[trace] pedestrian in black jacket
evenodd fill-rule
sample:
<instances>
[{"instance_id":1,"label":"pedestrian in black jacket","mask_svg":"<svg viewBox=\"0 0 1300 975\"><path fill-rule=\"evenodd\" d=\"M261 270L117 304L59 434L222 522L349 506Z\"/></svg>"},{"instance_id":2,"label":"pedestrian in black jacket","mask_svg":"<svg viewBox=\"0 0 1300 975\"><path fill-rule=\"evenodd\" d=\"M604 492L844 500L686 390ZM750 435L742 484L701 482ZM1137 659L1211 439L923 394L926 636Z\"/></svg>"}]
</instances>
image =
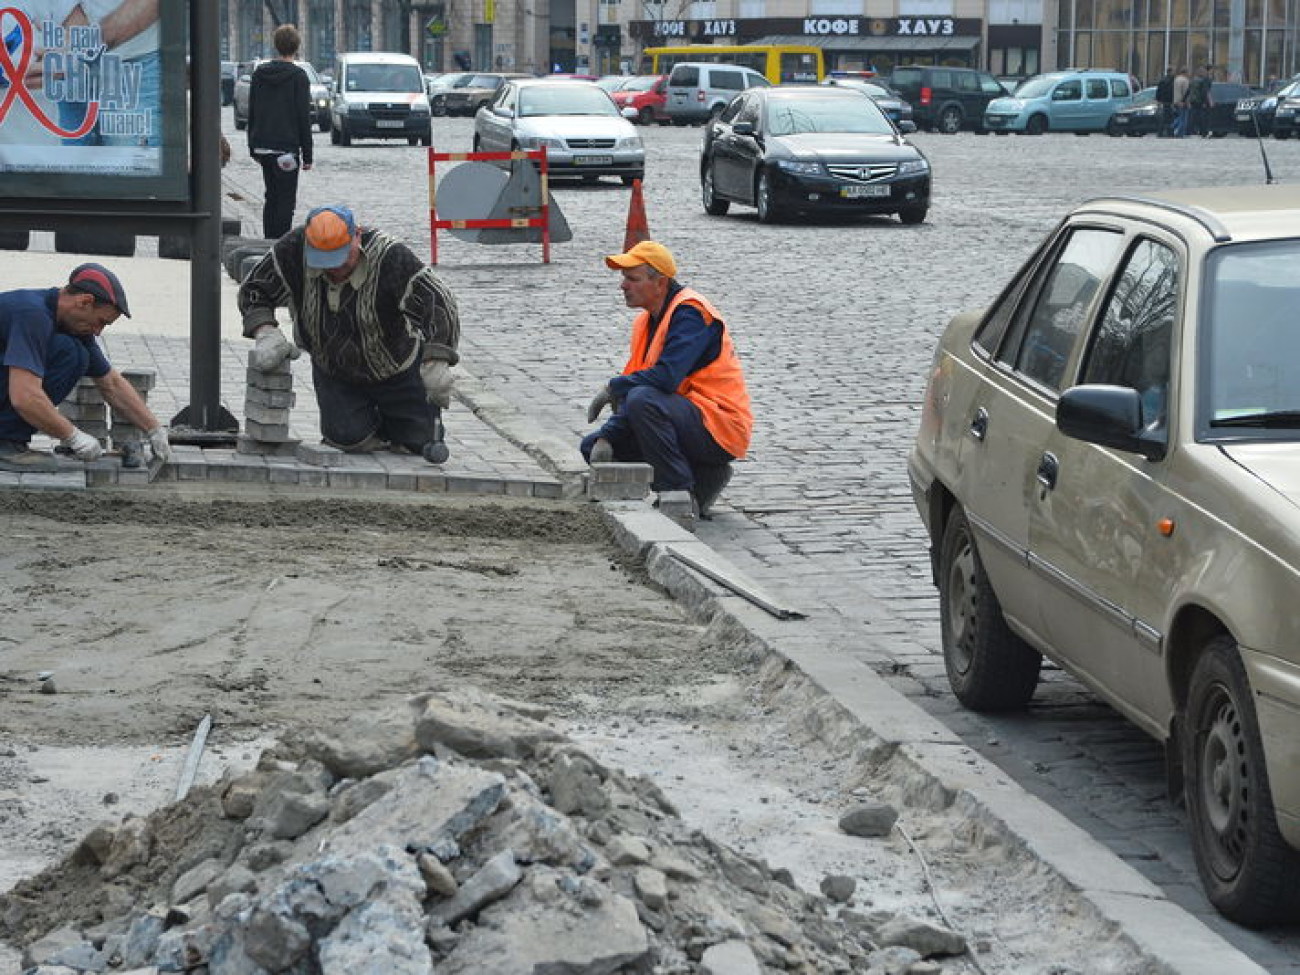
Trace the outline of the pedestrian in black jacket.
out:
<instances>
[{"instance_id":1,"label":"pedestrian in black jacket","mask_svg":"<svg viewBox=\"0 0 1300 975\"><path fill-rule=\"evenodd\" d=\"M293 222L299 171L312 169L313 152L310 89L307 74L295 63L301 44L301 35L294 25L286 24L275 29L272 37L274 46L279 56L258 66L251 79L248 110L248 140L250 152L262 167L264 178L263 237L278 238L288 232Z\"/></svg>"},{"instance_id":2,"label":"pedestrian in black jacket","mask_svg":"<svg viewBox=\"0 0 1300 975\"><path fill-rule=\"evenodd\" d=\"M1174 98L1174 83L1176 75L1174 67L1169 66L1156 86L1155 99L1159 106L1160 116L1159 137L1170 137L1173 133L1175 115Z\"/></svg>"}]
</instances>

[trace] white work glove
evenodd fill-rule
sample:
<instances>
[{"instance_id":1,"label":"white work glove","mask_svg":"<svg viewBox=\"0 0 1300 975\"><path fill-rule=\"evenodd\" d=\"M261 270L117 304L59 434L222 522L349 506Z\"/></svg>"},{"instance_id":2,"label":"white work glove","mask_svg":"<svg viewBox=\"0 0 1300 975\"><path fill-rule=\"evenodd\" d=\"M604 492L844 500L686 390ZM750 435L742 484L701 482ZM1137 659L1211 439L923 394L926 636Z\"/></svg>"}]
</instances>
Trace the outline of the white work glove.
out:
<instances>
[{"instance_id":1,"label":"white work glove","mask_svg":"<svg viewBox=\"0 0 1300 975\"><path fill-rule=\"evenodd\" d=\"M102 456L104 450L98 439L83 431L74 427L74 432L62 440L62 444L79 460L87 462L96 460Z\"/></svg>"},{"instance_id":2,"label":"white work glove","mask_svg":"<svg viewBox=\"0 0 1300 975\"><path fill-rule=\"evenodd\" d=\"M604 386L592 400L589 405L587 413L587 421L590 423L595 422L602 411L606 406L612 406L614 402L614 398L608 386Z\"/></svg>"},{"instance_id":3,"label":"white work glove","mask_svg":"<svg viewBox=\"0 0 1300 975\"><path fill-rule=\"evenodd\" d=\"M271 371L276 369L287 360L296 359L301 355L301 350L290 342L277 326L266 326L256 337L254 348L249 357L249 364L252 368L262 371Z\"/></svg>"},{"instance_id":4,"label":"white work glove","mask_svg":"<svg viewBox=\"0 0 1300 975\"><path fill-rule=\"evenodd\" d=\"M420 367L420 374L426 393L428 401L443 409L449 409L452 382L449 363L445 360L435 358L424 361Z\"/></svg>"},{"instance_id":5,"label":"white work glove","mask_svg":"<svg viewBox=\"0 0 1300 975\"><path fill-rule=\"evenodd\" d=\"M146 432L146 437L155 458L165 463L171 458L171 449L167 431L161 426L157 426Z\"/></svg>"}]
</instances>

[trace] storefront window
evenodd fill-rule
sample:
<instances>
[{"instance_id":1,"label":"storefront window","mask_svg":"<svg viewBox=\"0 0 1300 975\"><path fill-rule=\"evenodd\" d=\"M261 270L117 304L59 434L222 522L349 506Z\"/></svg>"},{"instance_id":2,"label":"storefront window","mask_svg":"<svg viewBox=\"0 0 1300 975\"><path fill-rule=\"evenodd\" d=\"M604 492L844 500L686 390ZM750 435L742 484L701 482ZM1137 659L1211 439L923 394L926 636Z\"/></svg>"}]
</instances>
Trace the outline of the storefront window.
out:
<instances>
[{"instance_id":1,"label":"storefront window","mask_svg":"<svg viewBox=\"0 0 1300 975\"><path fill-rule=\"evenodd\" d=\"M1076 32L1074 39L1074 52L1070 64L1075 67L1086 67L1092 65L1092 33L1088 31Z\"/></svg>"}]
</instances>

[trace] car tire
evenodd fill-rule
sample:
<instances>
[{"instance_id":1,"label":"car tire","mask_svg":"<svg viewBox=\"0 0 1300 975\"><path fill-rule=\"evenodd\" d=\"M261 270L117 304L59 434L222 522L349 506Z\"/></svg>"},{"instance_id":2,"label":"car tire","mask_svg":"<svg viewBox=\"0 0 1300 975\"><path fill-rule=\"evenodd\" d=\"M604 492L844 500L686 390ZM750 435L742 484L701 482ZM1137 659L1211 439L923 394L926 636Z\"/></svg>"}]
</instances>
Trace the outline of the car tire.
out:
<instances>
[{"instance_id":1,"label":"car tire","mask_svg":"<svg viewBox=\"0 0 1300 975\"><path fill-rule=\"evenodd\" d=\"M1290 131L1275 130L1273 133L1273 139L1286 141L1290 136Z\"/></svg>"},{"instance_id":2,"label":"car tire","mask_svg":"<svg viewBox=\"0 0 1300 975\"><path fill-rule=\"evenodd\" d=\"M412 135L407 137L407 142L409 146L414 147L418 145L420 141L420 136L416 135Z\"/></svg>"},{"instance_id":3,"label":"car tire","mask_svg":"<svg viewBox=\"0 0 1300 975\"><path fill-rule=\"evenodd\" d=\"M419 137L419 144L424 147L432 147L432 132L430 132L423 134Z\"/></svg>"},{"instance_id":4,"label":"car tire","mask_svg":"<svg viewBox=\"0 0 1300 975\"><path fill-rule=\"evenodd\" d=\"M317 124L318 130L323 133L331 131L331 124L329 118L327 117L319 120Z\"/></svg>"},{"instance_id":5,"label":"car tire","mask_svg":"<svg viewBox=\"0 0 1300 975\"><path fill-rule=\"evenodd\" d=\"M941 542L938 578L942 650L949 682L957 699L966 707L982 713L1022 709L1032 697L1037 685L1042 662L1041 655L1010 630L980 559L970 525L960 507L951 512Z\"/></svg>"},{"instance_id":6,"label":"car tire","mask_svg":"<svg viewBox=\"0 0 1300 975\"><path fill-rule=\"evenodd\" d=\"M236 130L240 131L244 131L247 125L247 121L236 114L234 114L233 123Z\"/></svg>"},{"instance_id":7,"label":"car tire","mask_svg":"<svg viewBox=\"0 0 1300 975\"><path fill-rule=\"evenodd\" d=\"M1259 727L1252 702L1252 694L1238 646L1231 636L1221 635L1209 640L1192 670L1181 737L1185 797L1197 867L1209 901L1228 919L1251 928L1294 921L1300 901L1300 854L1289 847L1278 830Z\"/></svg>"},{"instance_id":8,"label":"car tire","mask_svg":"<svg viewBox=\"0 0 1300 975\"><path fill-rule=\"evenodd\" d=\"M636 120L637 125L650 126L654 121L654 116L653 109L647 106L639 110Z\"/></svg>"},{"instance_id":9,"label":"car tire","mask_svg":"<svg viewBox=\"0 0 1300 975\"><path fill-rule=\"evenodd\" d=\"M764 171L759 174L755 190L755 201L759 221L766 224L779 223L782 214L779 205L774 201L770 175Z\"/></svg>"},{"instance_id":10,"label":"car tire","mask_svg":"<svg viewBox=\"0 0 1300 975\"><path fill-rule=\"evenodd\" d=\"M937 131L943 134L958 134L962 128L963 118L961 110L955 106L947 106L940 111L937 120Z\"/></svg>"},{"instance_id":11,"label":"car tire","mask_svg":"<svg viewBox=\"0 0 1300 975\"><path fill-rule=\"evenodd\" d=\"M330 130L330 141L332 145L339 145L341 141L341 133L340 126L331 126Z\"/></svg>"},{"instance_id":12,"label":"car tire","mask_svg":"<svg viewBox=\"0 0 1300 975\"><path fill-rule=\"evenodd\" d=\"M352 146L352 137L347 127L346 123L341 122L339 128L339 145L344 146Z\"/></svg>"},{"instance_id":13,"label":"car tire","mask_svg":"<svg viewBox=\"0 0 1300 975\"><path fill-rule=\"evenodd\" d=\"M1041 114L1034 114L1027 120L1025 128L1025 134L1035 136L1044 134L1048 129L1048 124L1045 116Z\"/></svg>"},{"instance_id":14,"label":"car tire","mask_svg":"<svg viewBox=\"0 0 1300 975\"><path fill-rule=\"evenodd\" d=\"M713 166L711 162L705 169L701 177L701 187L703 207L706 213L712 216L725 216L729 210L730 205L729 201L719 198L714 191L713 178Z\"/></svg>"},{"instance_id":15,"label":"car tire","mask_svg":"<svg viewBox=\"0 0 1300 975\"><path fill-rule=\"evenodd\" d=\"M1117 138L1123 135L1124 131L1113 117L1107 123L1105 131L1107 135Z\"/></svg>"},{"instance_id":16,"label":"car tire","mask_svg":"<svg viewBox=\"0 0 1300 975\"><path fill-rule=\"evenodd\" d=\"M924 222L928 214L928 205L918 205L903 208L898 211L898 215L901 222L906 225L917 225Z\"/></svg>"},{"instance_id":17,"label":"car tire","mask_svg":"<svg viewBox=\"0 0 1300 975\"><path fill-rule=\"evenodd\" d=\"M430 100L430 109L431 115L441 117L447 115L446 107L441 99Z\"/></svg>"}]
</instances>

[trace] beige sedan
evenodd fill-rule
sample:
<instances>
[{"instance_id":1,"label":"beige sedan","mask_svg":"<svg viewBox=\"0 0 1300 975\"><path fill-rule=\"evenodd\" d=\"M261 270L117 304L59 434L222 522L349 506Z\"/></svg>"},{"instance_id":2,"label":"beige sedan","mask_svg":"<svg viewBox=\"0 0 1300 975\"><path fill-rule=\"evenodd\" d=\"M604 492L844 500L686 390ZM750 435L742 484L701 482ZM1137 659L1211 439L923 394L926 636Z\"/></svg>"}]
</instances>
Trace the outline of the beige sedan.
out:
<instances>
[{"instance_id":1,"label":"beige sedan","mask_svg":"<svg viewBox=\"0 0 1300 975\"><path fill-rule=\"evenodd\" d=\"M1072 211L988 309L960 315L951 322L935 355L909 471L915 501L929 531L946 667L955 695L969 708L992 711L1023 707L1033 695L1045 654L1166 745L1172 775L1187 801L1198 868L1209 898L1224 915L1250 927L1300 921L1300 419L1300 188L1256 185L1095 200Z\"/></svg>"}]
</instances>

